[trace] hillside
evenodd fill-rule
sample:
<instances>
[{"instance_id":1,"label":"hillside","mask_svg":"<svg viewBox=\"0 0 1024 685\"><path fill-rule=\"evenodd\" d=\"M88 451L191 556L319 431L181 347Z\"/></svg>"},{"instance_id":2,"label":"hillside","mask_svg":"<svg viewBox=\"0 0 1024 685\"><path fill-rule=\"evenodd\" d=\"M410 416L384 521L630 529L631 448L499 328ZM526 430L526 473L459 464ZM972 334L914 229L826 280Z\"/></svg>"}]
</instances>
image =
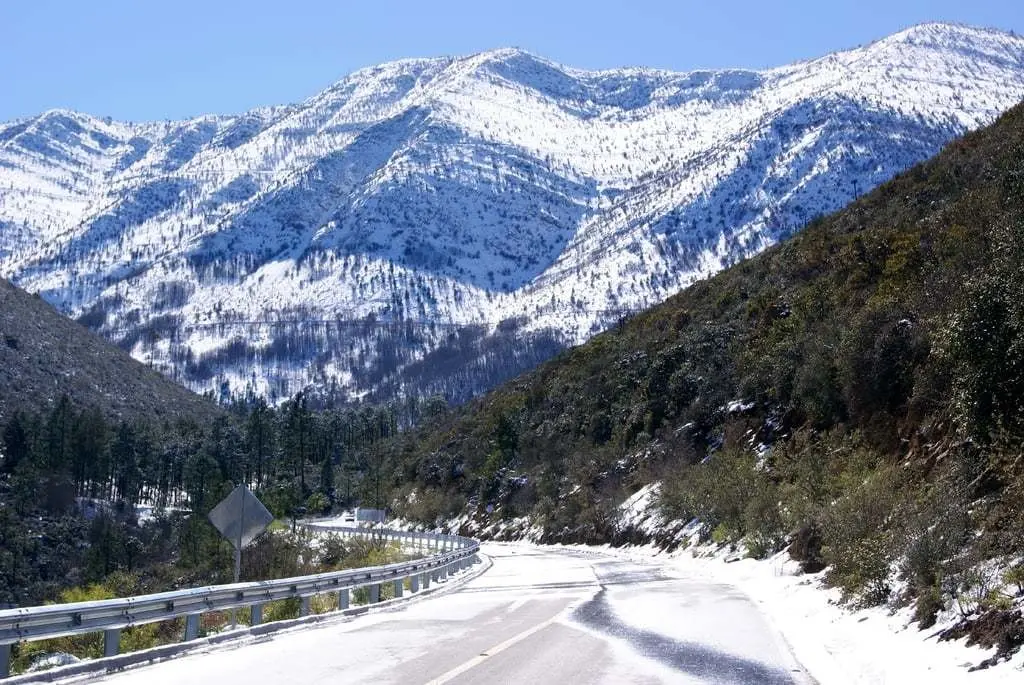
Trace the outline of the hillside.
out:
<instances>
[{"instance_id":1,"label":"hillside","mask_svg":"<svg viewBox=\"0 0 1024 685\"><path fill-rule=\"evenodd\" d=\"M1019 577L1024 531L1024 427L1019 410L1024 402L1024 106L1017 106L990 127L957 140L937 156L764 253L708 279L465 407L458 415L393 445L390 457L393 505L404 516L429 521L454 518L476 535L534 535L546 541L622 542L654 539L671 547L684 541L685 524L696 518L702 538L742 545L759 557L787 545L811 572L828 566L830 581L859 603L915 602L922 627L932 624L937 610L959 601L968 615L994 608L1005 578ZM645 525L624 522L620 503L653 482L659 509Z\"/></svg>"},{"instance_id":2,"label":"hillside","mask_svg":"<svg viewBox=\"0 0 1024 685\"><path fill-rule=\"evenodd\" d=\"M342 398L442 394L462 400L698 280L763 249L936 152L954 137L989 122L1024 97L1024 40L1010 33L927 23L861 47L774 69L667 72L639 68L587 73L517 50L503 49L462 57L405 60L359 70L302 103L184 121L132 124L58 110L0 126L0 275L43 298L173 378L197 390L255 392L279 401L309 384Z\"/></svg>"},{"instance_id":3,"label":"hillside","mask_svg":"<svg viewBox=\"0 0 1024 685\"><path fill-rule=\"evenodd\" d=\"M0 279L0 426L17 411L35 412L50 409L65 395L78 406L98 408L111 419L141 418L154 423L179 417L196 419L211 418L221 413L213 402L196 395L135 360L126 353L56 311L48 304Z\"/></svg>"}]
</instances>

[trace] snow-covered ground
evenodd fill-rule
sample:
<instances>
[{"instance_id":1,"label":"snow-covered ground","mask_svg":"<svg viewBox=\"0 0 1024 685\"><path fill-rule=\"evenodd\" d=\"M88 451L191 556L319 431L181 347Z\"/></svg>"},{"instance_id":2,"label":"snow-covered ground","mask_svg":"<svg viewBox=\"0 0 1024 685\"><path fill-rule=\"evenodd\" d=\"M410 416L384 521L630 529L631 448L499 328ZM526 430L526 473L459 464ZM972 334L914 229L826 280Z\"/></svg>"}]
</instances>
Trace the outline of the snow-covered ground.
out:
<instances>
[{"instance_id":1,"label":"snow-covered ground","mask_svg":"<svg viewBox=\"0 0 1024 685\"><path fill-rule=\"evenodd\" d=\"M938 642L937 633L952 624L953 616L926 631L921 631L912 623L909 609L893 612L884 607L854 610L840 603L839 591L823 587L821 574L801 575L797 566L784 552L768 560L737 559L737 555L708 548L689 549L667 554L651 546L626 548L569 546L573 549L599 551L623 558L657 560L672 568L680 578L709 580L734 586L751 598L782 634L798 660L821 685L844 684L908 683L993 685L1024 682L1024 653L1019 653L1010 661L988 669L971 672L967 670L994 653L959 642Z\"/></svg>"},{"instance_id":2,"label":"snow-covered ground","mask_svg":"<svg viewBox=\"0 0 1024 685\"><path fill-rule=\"evenodd\" d=\"M909 608L894 613L883 607L853 611L839 605L839 591L822 588L820 578L800 577L796 565L784 554L764 562L743 560L728 564L722 559L700 559L682 554L674 560L680 570L688 575L707 576L732 583L754 598L785 635L800 662L823 683L1020 683L1024 677L1024 655L1018 654L1012 661L987 670L968 672L969 668L992 654L978 648L966 647L963 642L938 642L937 634L948 622L922 632L912 623Z\"/></svg>"},{"instance_id":3,"label":"snow-covered ground","mask_svg":"<svg viewBox=\"0 0 1024 685\"><path fill-rule=\"evenodd\" d=\"M574 546L570 549L599 551L632 560L657 560L672 568L680 578L710 580L734 586L750 597L781 632L799 661L822 685L884 683L968 683L986 685L1024 682L1024 651L996 667L972 672L968 671L995 652L967 646L964 640L939 642L938 634L955 623L958 615L952 609L940 615L938 624L922 632L912 620L912 607L894 611L884 606L857 610L841 602L840 591L824 586L823 574L804 575L784 551L767 560L754 560L721 546L691 546L668 553L650 545L621 548ZM654 505L659 484L650 484L621 504L619 525L653 535L665 524ZM684 528L677 537L691 537L696 528Z\"/></svg>"}]
</instances>

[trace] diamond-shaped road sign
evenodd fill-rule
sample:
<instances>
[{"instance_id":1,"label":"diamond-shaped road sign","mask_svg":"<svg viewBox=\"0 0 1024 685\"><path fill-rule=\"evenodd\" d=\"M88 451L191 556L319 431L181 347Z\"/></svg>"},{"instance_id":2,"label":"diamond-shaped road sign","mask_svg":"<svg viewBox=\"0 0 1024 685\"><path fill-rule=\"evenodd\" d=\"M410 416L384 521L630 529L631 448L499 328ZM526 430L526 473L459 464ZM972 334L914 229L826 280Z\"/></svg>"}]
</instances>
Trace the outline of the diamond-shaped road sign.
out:
<instances>
[{"instance_id":1,"label":"diamond-shaped road sign","mask_svg":"<svg viewBox=\"0 0 1024 685\"><path fill-rule=\"evenodd\" d=\"M239 550L248 545L263 532L272 521L274 517L251 491L243 485L239 485L209 513L208 517L212 524Z\"/></svg>"}]
</instances>

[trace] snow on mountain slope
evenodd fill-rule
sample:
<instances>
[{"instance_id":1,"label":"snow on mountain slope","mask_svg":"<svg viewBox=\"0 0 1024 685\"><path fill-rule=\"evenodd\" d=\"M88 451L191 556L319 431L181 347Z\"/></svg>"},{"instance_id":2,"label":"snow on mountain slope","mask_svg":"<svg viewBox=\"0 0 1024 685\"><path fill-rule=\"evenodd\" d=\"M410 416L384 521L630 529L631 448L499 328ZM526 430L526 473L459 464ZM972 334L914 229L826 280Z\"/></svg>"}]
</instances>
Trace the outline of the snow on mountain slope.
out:
<instances>
[{"instance_id":1,"label":"snow on mountain slope","mask_svg":"<svg viewBox=\"0 0 1024 685\"><path fill-rule=\"evenodd\" d=\"M395 393L422 391L401 369L443 367L463 381L470 394L567 343L579 342L627 312L659 301L690 283L770 245L939 150L951 138L988 122L1024 97L1024 40L1008 33L928 23L854 50L765 71L730 70L677 73L640 68L587 73L510 48L459 58L405 60L357 71L302 104L170 123L126 124L59 110L0 126L0 274L44 297L195 389L225 387L286 396L309 382L355 396L387 386ZM523 347L484 345L487 329L520 339Z\"/></svg>"}]
</instances>

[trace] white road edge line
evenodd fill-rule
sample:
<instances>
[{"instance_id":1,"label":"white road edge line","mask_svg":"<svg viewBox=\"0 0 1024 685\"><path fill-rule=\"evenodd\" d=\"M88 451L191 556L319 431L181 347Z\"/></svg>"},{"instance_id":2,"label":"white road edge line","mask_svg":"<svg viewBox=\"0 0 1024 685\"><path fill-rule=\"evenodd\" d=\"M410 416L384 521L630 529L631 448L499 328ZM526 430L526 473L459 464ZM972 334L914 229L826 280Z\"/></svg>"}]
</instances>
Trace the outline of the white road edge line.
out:
<instances>
[{"instance_id":1,"label":"white road edge line","mask_svg":"<svg viewBox=\"0 0 1024 685\"><path fill-rule=\"evenodd\" d=\"M561 620L561 615L559 614L518 634L495 646L486 650L479 655L448 671L435 679L428 681L425 685L441 685L447 683L490 658L524 640L534 634Z\"/></svg>"}]
</instances>

